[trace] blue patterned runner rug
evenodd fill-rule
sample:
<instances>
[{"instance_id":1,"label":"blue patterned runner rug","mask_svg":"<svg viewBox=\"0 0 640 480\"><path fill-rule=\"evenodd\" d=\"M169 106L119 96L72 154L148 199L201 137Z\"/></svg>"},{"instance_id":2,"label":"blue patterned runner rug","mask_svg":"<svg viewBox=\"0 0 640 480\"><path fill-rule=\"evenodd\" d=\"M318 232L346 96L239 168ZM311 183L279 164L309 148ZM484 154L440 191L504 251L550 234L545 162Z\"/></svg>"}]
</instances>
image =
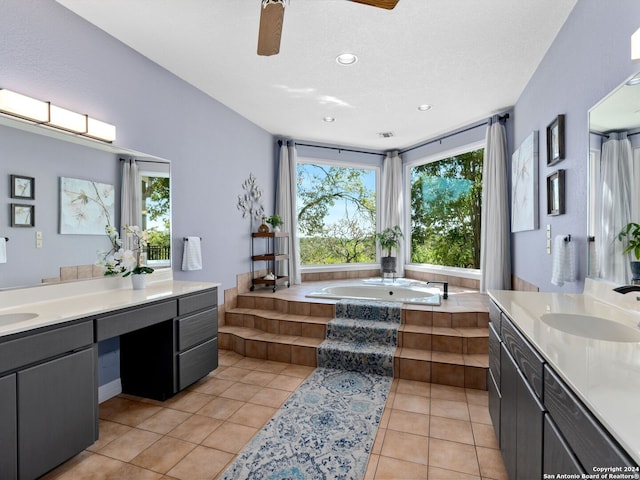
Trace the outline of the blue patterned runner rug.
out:
<instances>
[{"instance_id":1,"label":"blue patterned runner rug","mask_svg":"<svg viewBox=\"0 0 640 480\"><path fill-rule=\"evenodd\" d=\"M256 436L250 442L220 478L226 480L324 480L349 479L358 480L363 478L393 377L324 368L317 368L291 396L283 406Z\"/></svg>"},{"instance_id":2,"label":"blue patterned runner rug","mask_svg":"<svg viewBox=\"0 0 640 480\"><path fill-rule=\"evenodd\" d=\"M342 300L336 303L336 317L327 324L327 336L325 341L317 347L317 365L321 367L363 372L379 375L393 376L393 361L397 343L398 329L401 322L401 313L402 303L397 302Z\"/></svg>"}]
</instances>

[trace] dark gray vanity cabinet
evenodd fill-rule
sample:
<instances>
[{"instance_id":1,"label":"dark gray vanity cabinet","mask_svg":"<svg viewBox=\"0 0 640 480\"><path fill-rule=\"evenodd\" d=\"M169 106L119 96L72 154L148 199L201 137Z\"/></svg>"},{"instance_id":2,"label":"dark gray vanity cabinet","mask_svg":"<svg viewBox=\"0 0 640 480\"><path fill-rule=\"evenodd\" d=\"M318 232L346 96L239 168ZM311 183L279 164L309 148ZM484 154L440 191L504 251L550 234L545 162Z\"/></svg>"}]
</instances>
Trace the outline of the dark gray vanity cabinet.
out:
<instances>
[{"instance_id":1,"label":"dark gray vanity cabinet","mask_svg":"<svg viewBox=\"0 0 640 480\"><path fill-rule=\"evenodd\" d=\"M594 467L614 467L637 466L632 460L540 355L530 342L525 338L508 316L492 302L490 310L489 341L489 410L498 438L509 480L543 478L544 474L594 474Z\"/></svg>"},{"instance_id":2,"label":"dark gray vanity cabinet","mask_svg":"<svg viewBox=\"0 0 640 480\"><path fill-rule=\"evenodd\" d=\"M120 335L120 354L122 389L124 393L164 401L218 367L218 352L217 287L139 307L134 307L99 317L96 321L97 341Z\"/></svg>"},{"instance_id":3,"label":"dark gray vanity cabinet","mask_svg":"<svg viewBox=\"0 0 640 480\"><path fill-rule=\"evenodd\" d=\"M0 378L0 478L14 479L17 478L17 418L16 413L17 409L16 378L16 374L11 374Z\"/></svg>"},{"instance_id":4,"label":"dark gray vanity cabinet","mask_svg":"<svg viewBox=\"0 0 640 480\"><path fill-rule=\"evenodd\" d=\"M93 342L93 323L89 320L84 320L0 338L0 364L2 369L0 382L0 443L2 450L0 465L0 479L35 479L83 450L97 440L97 409L96 354Z\"/></svg>"}]
</instances>

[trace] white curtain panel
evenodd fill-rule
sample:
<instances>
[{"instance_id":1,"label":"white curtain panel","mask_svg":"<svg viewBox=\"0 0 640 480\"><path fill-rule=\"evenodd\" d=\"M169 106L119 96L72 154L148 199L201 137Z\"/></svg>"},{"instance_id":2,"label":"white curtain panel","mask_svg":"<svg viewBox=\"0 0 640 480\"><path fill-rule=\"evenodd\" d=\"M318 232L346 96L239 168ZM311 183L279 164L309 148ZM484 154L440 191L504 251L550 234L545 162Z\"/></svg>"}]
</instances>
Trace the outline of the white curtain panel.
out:
<instances>
[{"instance_id":1,"label":"white curtain panel","mask_svg":"<svg viewBox=\"0 0 640 480\"><path fill-rule=\"evenodd\" d=\"M288 244L288 251L289 255L288 266L289 283L293 284L301 284L300 253L297 231L296 195L297 195L296 182L297 174L296 176L297 153L294 144L281 143L276 198L276 212L284 222L283 231L289 233ZM283 250L282 245L279 243L279 250Z\"/></svg>"},{"instance_id":2,"label":"white curtain panel","mask_svg":"<svg viewBox=\"0 0 640 480\"><path fill-rule=\"evenodd\" d=\"M125 249L135 249L134 240L126 235L124 231L126 225L137 225L142 227L141 222L142 218L141 211L141 199L142 195L141 188L141 181L139 172L139 168L135 160L132 159L122 160L121 210L120 223L120 235Z\"/></svg>"},{"instance_id":3,"label":"white curtain panel","mask_svg":"<svg viewBox=\"0 0 640 480\"><path fill-rule=\"evenodd\" d=\"M393 227L397 225L401 227L406 240L406 233L403 227L403 190L402 167L402 160L397 151L387 153L383 163L382 184L381 200L380 231ZM405 243L403 239L397 252L396 269L396 276L404 277L404 247Z\"/></svg>"},{"instance_id":4,"label":"white curtain panel","mask_svg":"<svg viewBox=\"0 0 640 480\"><path fill-rule=\"evenodd\" d=\"M623 254L624 244L617 239L617 235L632 218L632 208L629 200L633 198L633 170L631 145L626 132L610 134L608 139L602 144L601 163L601 182L602 186L600 199L601 205L601 222L598 242L600 246L599 255L600 278L621 284L629 283L631 276L629 262L632 258L630 254Z\"/></svg>"},{"instance_id":5,"label":"white curtain panel","mask_svg":"<svg viewBox=\"0 0 640 480\"><path fill-rule=\"evenodd\" d=\"M508 201L507 178L507 147L505 126L496 118L489 120L487 131L483 167L482 215L481 224L481 272L480 291L485 292L490 289L511 289L510 219Z\"/></svg>"}]
</instances>

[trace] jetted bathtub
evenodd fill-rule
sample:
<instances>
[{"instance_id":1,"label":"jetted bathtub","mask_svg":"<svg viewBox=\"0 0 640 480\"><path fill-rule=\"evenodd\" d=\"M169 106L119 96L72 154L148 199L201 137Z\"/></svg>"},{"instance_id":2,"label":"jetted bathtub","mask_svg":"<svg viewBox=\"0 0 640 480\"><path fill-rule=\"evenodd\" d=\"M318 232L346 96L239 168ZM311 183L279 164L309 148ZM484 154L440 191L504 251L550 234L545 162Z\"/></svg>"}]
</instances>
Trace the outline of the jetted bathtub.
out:
<instances>
[{"instance_id":1,"label":"jetted bathtub","mask_svg":"<svg viewBox=\"0 0 640 480\"><path fill-rule=\"evenodd\" d=\"M375 279L368 279L346 283L342 283L325 287L306 295L309 298L377 300L393 301L412 304L441 305L441 296L438 288L428 286L424 283L399 279L394 281Z\"/></svg>"}]
</instances>

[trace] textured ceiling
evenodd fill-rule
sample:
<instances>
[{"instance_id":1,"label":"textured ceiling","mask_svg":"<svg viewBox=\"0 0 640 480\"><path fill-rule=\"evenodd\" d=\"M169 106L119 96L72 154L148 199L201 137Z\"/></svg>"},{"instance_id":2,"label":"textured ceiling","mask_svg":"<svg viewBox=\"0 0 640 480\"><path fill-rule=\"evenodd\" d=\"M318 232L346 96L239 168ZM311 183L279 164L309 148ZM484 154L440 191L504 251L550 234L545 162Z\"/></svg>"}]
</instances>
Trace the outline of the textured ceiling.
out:
<instances>
[{"instance_id":1,"label":"textured ceiling","mask_svg":"<svg viewBox=\"0 0 640 480\"><path fill-rule=\"evenodd\" d=\"M290 0L285 12L280 55L261 58L256 51L261 0L57 0L61 4L274 135L309 141L380 150L406 148L513 107L577 0L538 0L531 2L508 0L400 0L395 9L390 11L342 0ZM338 65L334 57L343 52L356 53L360 61L348 67ZM417 110L419 104L430 104L434 107L425 113ZM379 132L393 132L392 138L379 138ZM336 117L333 123L322 122L324 116Z\"/></svg>"}]
</instances>

